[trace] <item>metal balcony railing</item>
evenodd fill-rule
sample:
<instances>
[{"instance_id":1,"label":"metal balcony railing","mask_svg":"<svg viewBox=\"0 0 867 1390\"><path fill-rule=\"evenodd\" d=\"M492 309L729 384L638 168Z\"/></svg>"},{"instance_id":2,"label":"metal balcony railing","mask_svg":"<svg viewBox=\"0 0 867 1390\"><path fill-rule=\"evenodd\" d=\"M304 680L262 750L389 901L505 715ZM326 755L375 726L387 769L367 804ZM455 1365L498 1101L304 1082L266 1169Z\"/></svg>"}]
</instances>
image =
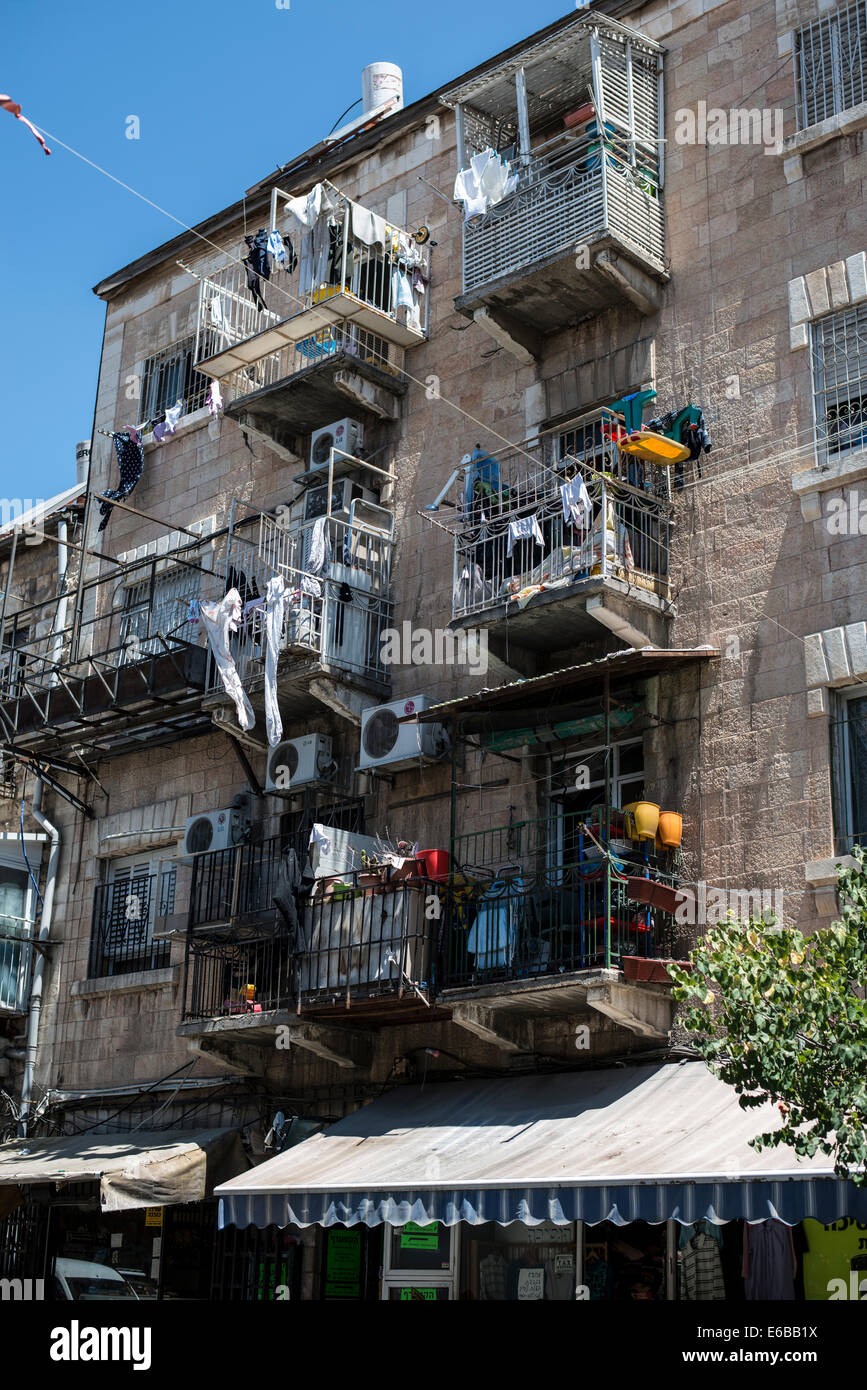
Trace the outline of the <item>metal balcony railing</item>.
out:
<instances>
[{"instance_id":1,"label":"metal balcony railing","mask_svg":"<svg viewBox=\"0 0 867 1390\"><path fill-rule=\"evenodd\" d=\"M589 837L579 831L577 817L542 818L474 832L455 838L453 860L455 868L448 940L443 962L443 987L554 975L566 972L615 966L628 954L649 957L664 955L670 936L673 913L632 897L629 880L640 878L674 889L677 881L648 850L596 832L614 856L610 864Z\"/></svg>"},{"instance_id":2,"label":"metal balcony railing","mask_svg":"<svg viewBox=\"0 0 867 1390\"><path fill-rule=\"evenodd\" d=\"M795 37L795 100L798 128L805 129L867 101L867 0L859 0L856 4L827 13L814 22L798 30Z\"/></svg>"},{"instance_id":3,"label":"metal balcony railing","mask_svg":"<svg viewBox=\"0 0 867 1390\"><path fill-rule=\"evenodd\" d=\"M324 662L328 666L383 683L388 681L388 670L382 659L383 632L391 625L390 581L393 539L391 514L380 508L368 508L365 513L323 517L319 523L262 513L242 517L234 506L227 550L227 572L244 578L249 594L265 595L269 578L280 575L289 587L279 651ZM232 640L233 656L242 680L264 671L265 644L264 609L251 606L242 627ZM217 689L217 670L212 670L211 684Z\"/></svg>"},{"instance_id":4,"label":"metal balcony railing","mask_svg":"<svg viewBox=\"0 0 867 1390\"><path fill-rule=\"evenodd\" d=\"M265 924L276 927L279 919L274 897L289 848L296 848L296 837L279 836L259 842L196 855L193 860L190 896L189 929L205 928L210 925L227 925L239 928L250 924L260 928ZM297 850L306 854L306 848L298 845Z\"/></svg>"},{"instance_id":5,"label":"metal balcony railing","mask_svg":"<svg viewBox=\"0 0 867 1390\"><path fill-rule=\"evenodd\" d=\"M455 619L487 611L513 599L523 604L541 590L563 589L583 578L615 579L663 600L670 599L669 565L672 521L667 471L621 454L607 430L605 412L596 412L568 431L568 453L556 458L550 450L506 452L474 459L464 471L455 526L453 613ZM561 486L578 471L583 476L592 506L592 516L583 525L565 521ZM536 518L532 534L524 533Z\"/></svg>"},{"instance_id":6,"label":"metal balcony railing","mask_svg":"<svg viewBox=\"0 0 867 1390\"><path fill-rule=\"evenodd\" d=\"M290 269L282 269L274 262L270 279L261 279L258 302L249 287L241 255L229 257L200 280L196 364L209 375L230 379L236 394L249 394L343 351L391 372L402 367L401 349L425 340L429 315L427 284L430 256L401 229L388 227L384 245L368 245L356 231L353 220L365 212L329 184L329 189L333 208L329 219L298 235L292 224L281 228L286 244L291 244ZM272 201L271 228L285 221L283 204L288 198L277 190Z\"/></svg>"},{"instance_id":7,"label":"metal balcony railing","mask_svg":"<svg viewBox=\"0 0 867 1390\"><path fill-rule=\"evenodd\" d=\"M345 887L332 887L328 896L309 898L304 902L295 965L295 989L300 1005L381 997L410 998L427 997L435 990L440 929L445 917L445 891L431 882L406 880L366 887L364 874L344 875Z\"/></svg>"},{"instance_id":8,"label":"metal balcony railing","mask_svg":"<svg viewBox=\"0 0 867 1390\"><path fill-rule=\"evenodd\" d=\"M287 1006L291 996L291 945L286 932L234 941L218 942L187 937L183 1021L188 1022L219 1018L240 1017Z\"/></svg>"},{"instance_id":9,"label":"metal balcony railing","mask_svg":"<svg viewBox=\"0 0 867 1390\"><path fill-rule=\"evenodd\" d=\"M603 160L598 137L562 135L535 150L529 162L518 169L518 189L484 215L465 223L463 241L463 293L469 296L505 276L512 276L564 254L579 256L582 249L612 234L661 271L665 252L663 211L658 157L648 151L636 153L635 143L611 129L606 132Z\"/></svg>"},{"instance_id":10,"label":"metal balcony railing","mask_svg":"<svg viewBox=\"0 0 867 1390\"><path fill-rule=\"evenodd\" d=\"M97 886L95 891L88 970L88 979L162 968L170 962L170 942L154 940L154 931L159 922L171 914L174 906L175 874L173 867L158 874L137 874Z\"/></svg>"}]
</instances>

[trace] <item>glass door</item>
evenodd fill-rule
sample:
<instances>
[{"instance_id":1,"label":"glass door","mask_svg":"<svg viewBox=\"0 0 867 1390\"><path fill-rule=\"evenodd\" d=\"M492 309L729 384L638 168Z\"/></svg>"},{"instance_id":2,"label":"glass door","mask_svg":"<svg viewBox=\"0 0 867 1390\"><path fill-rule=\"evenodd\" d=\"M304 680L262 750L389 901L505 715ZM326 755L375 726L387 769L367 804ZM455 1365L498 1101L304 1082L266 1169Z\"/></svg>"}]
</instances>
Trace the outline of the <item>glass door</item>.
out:
<instances>
[{"instance_id":1,"label":"glass door","mask_svg":"<svg viewBox=\"0 0 867 1390\"><path fill-rule=\"evenodd\" d=\"M382 1299L392 1301L429 1301L454 1300L457 1296L457 1277L459 1265L459 1227L446 1227L440 1223L425 1225L410 1222L402 1226L387 1228L384 1250Z\"/></svg>"}]
</instances>

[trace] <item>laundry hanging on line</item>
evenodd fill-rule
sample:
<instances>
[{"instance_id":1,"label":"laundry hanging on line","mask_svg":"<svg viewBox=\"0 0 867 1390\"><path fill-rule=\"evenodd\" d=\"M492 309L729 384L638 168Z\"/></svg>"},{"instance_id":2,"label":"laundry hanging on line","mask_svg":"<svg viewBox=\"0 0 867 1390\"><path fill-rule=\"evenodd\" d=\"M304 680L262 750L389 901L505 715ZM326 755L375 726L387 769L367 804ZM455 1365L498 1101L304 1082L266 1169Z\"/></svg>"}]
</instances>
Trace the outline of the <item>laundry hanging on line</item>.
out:
<instances>
[{"instance_id":1,"label":"laundry hanging on line","mask_svg":"<svg viewBox=\"0 0 867 1390\"><path fill-rule=\"evenodd\" d=\"M560 485L560 492L563 509L563 518L565 524L579 526L585 530L592 520L592 504L588 490L580 473L576 473L573 477Z\"/></svg>"},{"instance_id":2,"label":"laundry hanging on line","mask_svg":"<svg viewBox=\"0 0 867 1390\"><path fill-rule=\"evenodd\" d=\"M32 122L22 115L20 103L15 102L13 98L7 95L0 95L0 106L22 122L31 132L48 156L51 152L40 132Z\"/></svg>"},{"instance_id":3,"label":"laundry hanging on line","mask_svg":"<svg viewBox=\"0 0 867 1390\"><path fill-rule=\"evenodd\" d=\"M112 434L119 467L121 484L120 488L104 491L104 499L100 503L101 521L98 527L99 532L105 530L112 511L111 501L121 501L132 492L140 479L143 469L144 458L140 435L136 429L130 427L125 431Z\"/></svg>"},{"instance_id":4,"label":"laundry hanging on line","mask_svg":"<svg viewBox=\"0 0 867 1390\"><path fill-rule=\"evenodd\" d=\"M165 421L154 426L153 433L154 439L158 444L175 433L180 418L184 411L184 402L179 398L175 405L165 411Z\"/></svg>"},{"instance_id":5,"label":"laundry hanging on line","mask_svg":"<svg viewBox=\"0 0 867 1390\"><path fill-rule=\"evenodd\" d=\"M289 591L282 576L274 576L268 582L265 599L265 644L264 685L267 740L272 748L282 740L283 728L277 695L277 665L282 639L285 612Z\"/></svg>"},{"instance_id":6,"label":"laundry hanging on line","mask_svg":"<svg viewBox=\"0 0 867 1390\"><path fill-rule=\"evenodd\" d=\"M288 234L284 235L278 229L272 229L269 233L267 243L267 249L278 267L290 274L297 266L297 256L290 238Z\"/></svg>"},{"instance_id":7,"label":"laundry hanging on line","mask_svg":"<svg viewBox=\"0 0 867 1390\"><path fill-rule=\"evenodd\" d=\"M482 216L516 189L519 177L510 164L491 148L487 149L472 156L469 166L457 174L453 195L455 200L463 201L465 221L474 216Z\"/></svg>"},{"instance_id":8,"label":"laundry hanging on line","mask_svg":"<svg viewBox=\"0 0 867 1390\"><path fill-rule=\"evenodd\" d=\"M527 539L533 539L539 546L544 546L544 541L537 515L514 520L509 523L508 538L506 552L507 556L511 556L516 541Z\"/></svg>"},{"instance_id":9,"label":"laundry hanging on line","mask_svg":"<svg viewBox=\"0 0 867 1390\"><path fill-rule=\"evenodd\" d=\"M252 728L255 722L255 716L248 697L243 687L230 647L230 636L239 630L242 607L241 595L236 588L231 588L220 601L213 603L200 602L199 611L218 670L224 688L234 702L240 727L244 730Z\"/></svg>"},{"instance_id":10,"label":"laundry hanging on line","mask_svg":"<svg viewBox=\"0 0 867 1390\"><path fill-rule=\"evenodd\" d=\"M216 380L212 380L209 389L207 399L207 405L210 413L214 418L223 410L223 401L220 386Z\"/></svg>"}]
</instances>

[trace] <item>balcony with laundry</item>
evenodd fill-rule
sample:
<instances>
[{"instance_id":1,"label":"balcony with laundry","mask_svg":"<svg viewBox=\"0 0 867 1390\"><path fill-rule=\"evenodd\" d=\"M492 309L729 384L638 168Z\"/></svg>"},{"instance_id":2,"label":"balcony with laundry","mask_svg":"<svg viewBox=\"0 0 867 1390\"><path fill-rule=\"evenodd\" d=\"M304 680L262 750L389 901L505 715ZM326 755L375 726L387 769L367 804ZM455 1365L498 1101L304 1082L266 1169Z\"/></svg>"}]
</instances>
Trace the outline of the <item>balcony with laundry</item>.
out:
<instances>
[{"instance_id":1,"label":"balcony with laundry","mask_svg":"<svg viewBox=\"0 0 867 1390\"><path fill-rule=\"evenodd\" d=\"M666 280L663 202L662 49L641 34L601 15L588 13L556 33L442 95L441 101L456 112L458 173L454 194L464 213L462 291L455 308L478 322L515 355L539 357L545 335L621 302L635 304L645 315L657 311Z\"/></svg>"},{"instance_id":2,"label":"balcony with laundry","mask_svg":"<svg viewBox=\"0 0 867 1390\"><path fill-rule=\"evenodd\" d=\"M685 466L695 467L709 440L700 409L692 404L644 422L641 417L656 393L644 390L583 416L532 444L492 454L477 446L463 459L422 515L454 536L452 628L486 628L492 638L507 636L516 653L526 649L531 663L543 654L597 640L608 631L632 646L665 645L675 611L671 579L672 497L685 484Z\"/></svg>"},{"instance_id":3,"label":"balcony with laundry","mask_svg":"<svg viewBox=\"0 0 867 1390\"><path fill-rule=\"evenodd\" d=\"M196 365L200 372L219 379L227 386L227 414L290 450L297 449L297 438L332 419L361 409L380 419L396 419L407 384L402 372L405 351L426 340L429 315L429 232L423 227L412 234L389 223L324 180L302 198L273 190L269 226L247 236L244 245L200 278Z\"/></svg>"},{"instance_id":4,"label":"balcony with laundry","mask_svg":"<svg viewBox=\"0 0 867 1390\"><path fill-rule=\"evenodd\" d=\"M439 1017L433 1001L446 895L441 861L317 824L309 846L288 833L194 857L186 947L182 1035L273 1045L274 1025L289 1025L296 1045L346 1066L359 1048L331 1025L355 1029ZM352 851L355 842L369 844L369 852ZM326 872L354 861L359 867Z\"/></svg>"},{"instance_id":5,"label":"balcony with laundry","mask_svg":"<svg viewBox=\"0 0 867 1390\"><path fill-rule=\"evenodd\" d=\"M391 623L392 604L390 586L394 520L392 512L371 499L379 494L324 472L326 481L302 491L292 504L264 513L235 500L231 509L225 560L225 595L214 612L219 634L212 646L206 704L212 709L235 706L231 721L245 731L256 725L270 736L275 718L288 723L325 706L352 718L369 705L379 703L389 692L389 671L382 658L382 635ZM264 744L264 735L252 735Z\"/></svg>"}]
</instances>

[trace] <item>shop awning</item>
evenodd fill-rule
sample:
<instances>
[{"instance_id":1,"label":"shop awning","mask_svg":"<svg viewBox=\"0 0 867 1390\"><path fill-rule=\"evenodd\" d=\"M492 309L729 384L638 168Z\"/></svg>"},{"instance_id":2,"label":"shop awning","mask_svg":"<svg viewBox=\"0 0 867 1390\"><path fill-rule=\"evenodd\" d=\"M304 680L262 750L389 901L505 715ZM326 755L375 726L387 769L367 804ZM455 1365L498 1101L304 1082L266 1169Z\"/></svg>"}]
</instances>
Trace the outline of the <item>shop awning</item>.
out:
<instances>
[{"instance_id":1,"label":"shop awning","mask_svg":"<svg viewBox=\"0 0 867 1390\"><path fill-rule=\"evenodd\" d=\"M809 1216L827 1224L843 1216L867 1220L867 1193L836 1177L828 1158L803 1160L786 1148L756 1152L747 1140L779 1121L774 1107L741 1110L736 1093L714 1077L701 1061L469 1082L454 1082L397 1088L318 1135L219 1187L220 1225L349 1225L510 1222L632 1221L762 1219L775 1216L791 1224Z\"/></svg>"},{"instance_id":2,"label":"shop awning","mask_svg":"<svg viewBox=\"0 0 867 1390\"><path fill-rule=\"evenodd\" d=\"M19 1139L0 1145L0 1190L31 1185L99 1182L101 1207L107 1211L195 1202L211 1194L215 1185L241 1172L250 1165L236 1129L225 1129L201 1132L165 1131L94 1135L89 1133L62 1137Z\"/></svg>"}]
</instances>

